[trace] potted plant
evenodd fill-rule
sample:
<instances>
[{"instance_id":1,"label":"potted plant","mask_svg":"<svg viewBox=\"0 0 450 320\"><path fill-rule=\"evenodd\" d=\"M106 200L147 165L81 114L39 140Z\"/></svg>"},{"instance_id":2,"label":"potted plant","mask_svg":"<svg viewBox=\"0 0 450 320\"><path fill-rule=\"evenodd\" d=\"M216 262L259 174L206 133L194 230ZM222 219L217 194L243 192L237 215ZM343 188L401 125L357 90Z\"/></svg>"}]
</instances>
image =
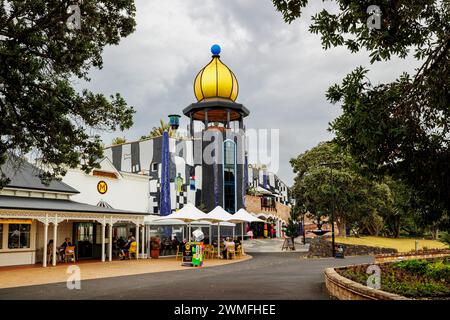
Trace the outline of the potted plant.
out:
<instances>
[{"instance_id":1,"label":"potted plant","mask_svg":"<svg viewBox=\"0 0 450 320\"><path fill-rule=\"evenodd\" d=\"M150 241L151 253L151 258L157 259L158 257L159 259L161 243L160 242L160 238L158 237L151 237Z\"/></svg>"}]
</instances>

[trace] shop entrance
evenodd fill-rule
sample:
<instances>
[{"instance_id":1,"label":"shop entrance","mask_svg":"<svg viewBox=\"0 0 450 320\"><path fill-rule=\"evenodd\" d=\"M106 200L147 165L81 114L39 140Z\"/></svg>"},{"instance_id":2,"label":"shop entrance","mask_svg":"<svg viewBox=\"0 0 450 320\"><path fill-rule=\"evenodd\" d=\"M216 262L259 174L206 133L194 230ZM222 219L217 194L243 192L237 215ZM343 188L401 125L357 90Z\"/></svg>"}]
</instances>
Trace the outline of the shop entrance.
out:
<instances>
[{"instance_id":1,"label":"shop entrance","mask_svg":"<svg viewBox=\"0 0 450 320\"><path fill-rule=\"evenodd\" d=\"M94 244L95 232L94 223L86 222L79 222L73 224L74 243L76 247L76 251L77 259L89 259L94 257Z\"/></svg>"}]
</instances>

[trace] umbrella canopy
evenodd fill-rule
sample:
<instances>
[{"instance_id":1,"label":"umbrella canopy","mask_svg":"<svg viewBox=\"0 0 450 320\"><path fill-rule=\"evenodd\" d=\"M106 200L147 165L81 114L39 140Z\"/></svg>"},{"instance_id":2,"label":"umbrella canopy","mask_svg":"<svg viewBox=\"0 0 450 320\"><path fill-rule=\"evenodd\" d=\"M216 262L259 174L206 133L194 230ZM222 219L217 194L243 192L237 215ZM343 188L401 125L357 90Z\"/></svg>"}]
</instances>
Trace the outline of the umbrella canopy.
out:
<instances>
[{"instance_id":1,"label":"umbrella canopy","mask_svg":"<svg viewBox=\"0 0 450 320\"><path fill-rule=\"evenodd\" d=\"M199 220L206 220L207 215L194 206L192 203L188 203L181 209L167 216L154 219L158 221L170 219L175 219L183 221L188 222Z\"/></svg>"},{"instance_id":2,"label":"umbrella canopy","mask_svg":"<svg viewBox=\"0 0 450 320\"><path fill-rule=\"evenodd\" d=\"M227 222L220 222L220 227L235 227L236 225L235 223ZM218 223L214 223L211 225L218 226Z\"/></svg>"},{"instance_id":3,"label":"umbrella canopy","mask_svg":"<svg viewBox=\"0 0 450 320\"><path fill-rule=\"evenodd\" d=\"M146 225L159 226L171 226L186 225L186 222L176 219L170 219L158 220L154 219L152 220L148 220L146 219L147 217L144 218L144 222Z\"/></svg>"},{"instance_id":4,"label":"umbrella canopy","mask_svg":"<svg viewBox=\"0 0 450 320\"><path fill-rule=\"evenodd\" d=\"M192 225L195 226L210 226L212 223L208 221L202 220L198 220L200 221L196 221L192 222Z\"/></svg>"},{"instance_id":5,"label":"umbrella canopy","mask_svg":"<svg viewBox=\"0 0 450 320\"><path fill-rule=\"evenodd\" d=\"M233 223L240 222L264 222L264 221L254 216L246 211L245 209L241 208L233 215L231 219L227 220L229 222L235 222Z\"/></svg>"},{"instance_id":6,"label":"umbrella canopy","mask_svg":"<svg viewBox=\"0 0 450 320\"><path fill-rule=\"evenodd\" d=\"M228 221L233 218L233 215L232 215L226 211L220 206L217 206L211 211L207 214L206 213L206 217L204 220L215 222L223 222Z\"/></svg>"}]
</instances>

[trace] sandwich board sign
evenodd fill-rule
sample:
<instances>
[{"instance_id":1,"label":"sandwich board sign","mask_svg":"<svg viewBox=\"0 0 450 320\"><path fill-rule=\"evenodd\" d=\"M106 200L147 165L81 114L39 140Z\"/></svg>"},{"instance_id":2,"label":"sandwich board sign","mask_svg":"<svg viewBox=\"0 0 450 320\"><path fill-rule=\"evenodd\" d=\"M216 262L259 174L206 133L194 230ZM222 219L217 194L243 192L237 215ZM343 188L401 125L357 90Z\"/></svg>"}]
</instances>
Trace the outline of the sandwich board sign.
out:
<instances>
[{"instance_id":1,"label":"sandwich board sign","mask_svg":"<svg viewBox=\"0 0 450 320\"><path fill-rule=\"evenodd\" d=\"M290 238L285 238L284 241L282 248L282 250L286 250L290 249L291 250L295 250L295 246L294 243L293 238L288 237Z\"/></svg>"}]
</instances>

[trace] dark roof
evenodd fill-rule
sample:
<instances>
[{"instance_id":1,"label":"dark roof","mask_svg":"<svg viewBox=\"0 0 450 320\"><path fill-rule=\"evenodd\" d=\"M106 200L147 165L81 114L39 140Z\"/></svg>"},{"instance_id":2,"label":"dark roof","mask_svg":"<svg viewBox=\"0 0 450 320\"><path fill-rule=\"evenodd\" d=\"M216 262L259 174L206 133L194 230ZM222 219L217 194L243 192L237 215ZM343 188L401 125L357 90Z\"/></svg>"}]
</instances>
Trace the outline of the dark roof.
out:
<instances>
[{"instance_id":1,"label":"dark roof","mask_svg":"<svg viewBox=\"0 0 450 320\"><path fill-rule=\"evenodd\" d=\"M16 209L39 210L56 211L77 212L115 214L145 215L149 213L127 211L110 208L100 207L68 200L26 197L8 196L0 196L0 209Z\"/></svg>"},{"instance_id":2,"label":"dark roof","mask_svg":"<svg viewBox=\"0 0 450 320\"><path fill-rule=\"evenodd\" d=\"M49 191L75 194L80 192L66 184L57 180L53 180L47 185L42 183L38 175L43 172L43 171L38 168L27 161L25 161L11 155L1 167L0 170L10 181L5 187L12 187L21 189Z\"/></svg>"}]
</instances>

